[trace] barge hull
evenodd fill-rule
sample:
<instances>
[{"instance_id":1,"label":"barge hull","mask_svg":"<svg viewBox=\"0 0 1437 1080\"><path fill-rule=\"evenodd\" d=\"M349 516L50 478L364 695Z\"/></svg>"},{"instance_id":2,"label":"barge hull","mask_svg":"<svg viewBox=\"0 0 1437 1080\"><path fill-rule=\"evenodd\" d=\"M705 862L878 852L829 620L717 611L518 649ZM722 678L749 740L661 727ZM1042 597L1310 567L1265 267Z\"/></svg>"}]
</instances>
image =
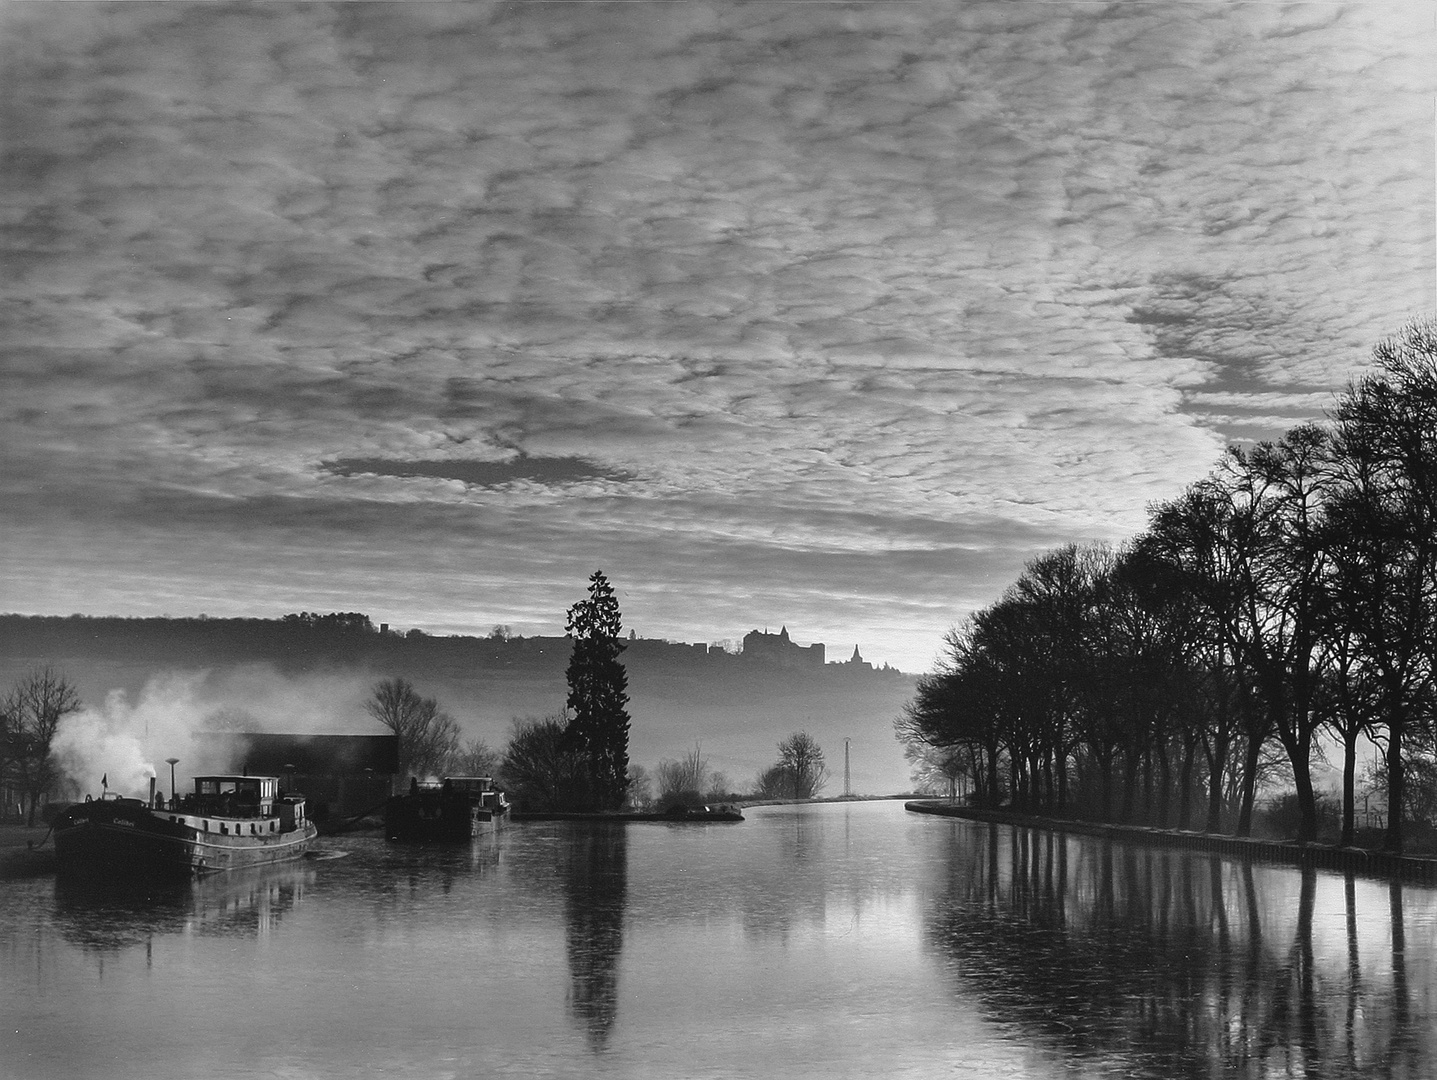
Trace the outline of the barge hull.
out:
<instances>
[{"instance_id":1,"label":"barge hull","mask_svg":"<svg viewBox=\"0 0 1437 1080\"><path fill-rule=\"evenodd\" d=\"M302 857L314 833L292 833L254 843L237 836L232 843L223 843L224 837L185 839L135 827L124 827L112 823L86 822L55 835L56 857L59 872L74 876L89 875L119 876L137 874L181 877L241 868L268 865Z\"/></svg>"},{"instance_id":2,"label":"barge hull","mask_svg":"<svg viewBox=\"0 0 1437 1080\"><path fill-rule=\"evenodd\" d=\"M297 827L279 831L279 819L237 819L191 816L178 811L155 810L139 800L122 799L89 802L71 807L55 822L54 835L57 871L68 876L123 878L183 877L289 861L301 857L318 832L308 821L297 822Z\"/></svg>"}]
</instances>

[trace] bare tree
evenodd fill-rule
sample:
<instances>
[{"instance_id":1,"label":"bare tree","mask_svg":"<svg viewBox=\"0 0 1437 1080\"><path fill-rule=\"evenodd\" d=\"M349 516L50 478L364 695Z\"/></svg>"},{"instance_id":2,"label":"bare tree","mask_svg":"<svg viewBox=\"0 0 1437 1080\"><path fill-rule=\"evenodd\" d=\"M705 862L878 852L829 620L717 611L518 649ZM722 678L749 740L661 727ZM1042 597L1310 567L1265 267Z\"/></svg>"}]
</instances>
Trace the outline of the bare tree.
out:
<instances>
[{"instance_id":1,"label":"bare tree","mask_svg":"<svg viewBox=\"0 0 1437 1080\"><path fill-rule=\"evenodd\" d=\"M81 706L76 690L64 675L48 666L32 672L17 682L0 706L4 719L0 732L0 769L8 762L15 773L28 803L28 824L33 827L39 803L48 797L61 777L61 771L52 751L52 744L60 722L64 716L79 711Z\"/></svg>"},{"instance_id":2,"label":"bare tree","mask_svg":"<svg viewBox=\"0 0 1437 1080\"><path fill-rule=\"evenodd\" d=\"M780 799L793 797L792 777L788 770L779 762L760 772L754 783L754 792L758 797L766 799Z\"/></svg>"},{"instance_id":3,"label":"bare tree","mask_svg":"<svg viewBox=\"0 0 1437 1080\"><path fill-rule=\"evenodd\" d=\"M951 800L956 799L959 780L967 778L970 774L971 755L961 746L931 746L919 740L905 744L904 756L911 766L911 776L916 791L944 795Z\"/></svg>"},{"instance_id":4,"label":"bare tree","mask_svg":"<svg viewBox=\"0 0 1437 1080\"><path fill-rule=\"evenodd\" d=\"M812 798L826 784L827 770L823 752L815 740L805 732L797 732L779 744L780 762L791 778L793 797L800 799Z\"/></svg>"},{"instance_id":5,"label":"bare tree","mask_svg":"<svg viewBox=\"0 0 1437 1080\"><path fill-rule=\"evenodd\" d=\"M497 774L501 759L499 753L488 745L482 738L473 738L463 743L453 756L450 765L450 771L456 775L473 776L493 776Z\"/></svg>"},{"instance_id":6,"label":"bare tree","mask_svg":"<svg viewBox=\"0 0 1437 1080\"><path fill-rule=\"evenodd\" d=\"M712 771L707 778L705 798L711 802L718 801L726 798L732 794L730 781L726 774L720 771Z\"/></svg>"},{"instance_id":7,"label":"bare tree","mask_svg":"<svg viewBox=\"0 0 1437 1080\"><path fill-rule=\"evenodd\" d=\"M1403 850L1404 784L1414 742L1431 720L1431 700L1437 678L1437 322L1412 323L1374 349L1375 371L1349 388L1337 411L1336 464L1338 476L1331 511L1335 575L1335 607L1350 633L1355 670L1361 674L1356 702L1369 715L1349 717L1354 724L1369 719L1385 750L1384 775L1390 810L1384 846L1395 853ZM1343 822L1349 832L1350 810Z\"/></svg>"},{"instance_id":8,"label":"bare tree","mask_svg":"<svg viewBox=\"0 0 1437 1080\"><path fill-rule=\"evenodd\" d=\"M706 760L702 755L700 746L696 743L693 749L677 760L662 760L658 766L656 775L660 805L679 803L692 804L701 802L706 789L709 772Z\"/></svg>"},{"instance_id":9,"label":"bare tree","mask_svg":"<svg viewBox=\"0 0 1437 1080\"><path fill-rule=\"evenodd\" d=\"M561 714L542 718L515 719L500 769L504 785L524 810L567 810L573 808L581 789L586 767L583 755L571 747L565 737L569 718Z\"/></svg>"},{"instance_id":10,"label":"bare tree","mask_svg":"<svg viewBox=\"0 0 1437 1080\"><path fill-rule=\"evenodd\" d=\"M642 765L630 763L627 775L628 784L627 795L629 805L641 809L646 809L652 801L652 791L653 781L647 769Z\"/></svg>"},{"instance_id":11,"label":"bare tree","mask_svg":"<svg viewBox=\"0 0 1437 1080\"><path fill-rule=\"evenodd\" d=\"M400 778L436 775L445 771L458 749L460 733L457 723L439 707L434 699L421 697L407 680L397 677L377 683L365 708L375 719L398 736Z\"/></svg>"}]
</instances>

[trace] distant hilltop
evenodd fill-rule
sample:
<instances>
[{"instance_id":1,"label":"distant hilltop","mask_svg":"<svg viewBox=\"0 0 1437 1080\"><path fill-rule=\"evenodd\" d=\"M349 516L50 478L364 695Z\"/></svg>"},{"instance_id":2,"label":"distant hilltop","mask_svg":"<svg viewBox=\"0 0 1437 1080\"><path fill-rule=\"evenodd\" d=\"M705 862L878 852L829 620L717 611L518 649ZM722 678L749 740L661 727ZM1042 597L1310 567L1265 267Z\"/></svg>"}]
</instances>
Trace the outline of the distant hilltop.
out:
<instances>
[{"instance_id":1,"label":"distant hilltop","mask_svg":"<svg viewBox=\"0 0 1437 1080\"><path fill-rule=\"evenodd\" d=\"M766 631L753 630L744 636L741 654L743 658L778 664L787 667L807 668L824 666L826 662L826 646L822 643L814 643L807 646L801 646L791 640L784 625L778 634L771 634ZM846 661L836 662L834 665L856 671L874 671L873 666L862 659L859 648L856 644L852 656Z\"/></svg>"},{"instance_id":2,"label":"distant hilltop","mask_svg":"<svg viewBox=\"0 0 1437 1080\"><path fill-rule=\"evenodd\" d=\"M0 614L0 656L25 659L63 657L206 663L221 659L227 662L270 661L285 669L302 669L329 662L406 660L448 669L459 667L544 669L566 665L572 645L566 636L517 636L498 626L488 636L432 635L416 629L400 632L357 611L325 614L303 612L278 619L193 617L39 616ZM827 664L825 644L798 645L783 627L777 635L755 629L743 636L741 652L730 652L724 646L637 637L631 630L624 659L670 666L753 664L790 671L845 675L903 676L887 665L877 668L862 659L857 645L848 661Z\"/></svg>"}]
</instances>

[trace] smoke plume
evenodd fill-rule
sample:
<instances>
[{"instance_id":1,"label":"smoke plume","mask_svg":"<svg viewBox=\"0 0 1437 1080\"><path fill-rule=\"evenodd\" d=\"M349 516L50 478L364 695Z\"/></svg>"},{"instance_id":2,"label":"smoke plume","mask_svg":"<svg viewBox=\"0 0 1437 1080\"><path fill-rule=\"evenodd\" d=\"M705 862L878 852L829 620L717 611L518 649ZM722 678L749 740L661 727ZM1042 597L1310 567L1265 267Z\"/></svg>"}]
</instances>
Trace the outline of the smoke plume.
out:
<instances>
[{"instance_id":1,"label":"smoke plume","mask_svg":"<svg viewBox=\"0 0 1437 1080\"><path fill-rule=\"evenodd\" d=\"M364 713L362 703L369 690L368 680L356 674L287 679L266 665L251 665L222 671L169 672L150 677L134 702L123 688L109 691L102 706L85 709L62 720L51 746L69 784L68 796L99 795L105 787L124 796L147 797L152 776L168 794L169 757L177 758L176 787L183 792L194 775L231 772L239 769L224 741L204 737L219 732L332 733L372 733L375 725Z\"/></svg>"}]
</instances>

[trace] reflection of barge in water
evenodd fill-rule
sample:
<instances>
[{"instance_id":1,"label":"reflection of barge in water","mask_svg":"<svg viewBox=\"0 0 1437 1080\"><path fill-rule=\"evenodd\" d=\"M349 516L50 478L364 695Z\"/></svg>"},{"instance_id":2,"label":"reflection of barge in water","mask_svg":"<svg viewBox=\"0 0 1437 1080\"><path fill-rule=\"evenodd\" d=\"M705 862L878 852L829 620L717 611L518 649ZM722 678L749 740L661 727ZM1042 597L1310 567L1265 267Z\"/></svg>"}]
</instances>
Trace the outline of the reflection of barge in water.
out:
<instances>
[{"instance_id":1,"label":"reflection of barge in water","mask_svg":"<svg viewBox=\"0 0 1437 1080\"><path fill-rule=\"evenodd\" d=\"M509 817L509 805L504 792L494 789L491 777L447 777L438 783L421 783L413 779L408 794L393 797L384 806L385 835L392 840L411 842L445 842L464 841L500 827Z\"/></svg>"},{"instance_id":2,"label":"reflection of barge in water","mask_svg":"<svg viewBox=\"0 0 1437 1080\"><path fill-rule=\"evenodd\" d=\"M180 876L278 863L301 857L317 833L314 825L306 817L304 796L280 793L276 777L216 775L195 778L195 792L180 799L153 797L153 801L109 796L72 805L57 818L54 828L57 867L62 874L118 878L162 875Z\"/></svg>"},{"instance_id":3,"label":"reflection of barge in water","mask_svg":"<svg viewBox=\"0 0 1437 1080\"><path fill-rule=\"evenodd\" d=\"M162 935L229 936L263 936L273 932L290 912L299 907L317 874L311 859L306 858L273 865L188 877L170 876L147 879L59 876L55 884L55 923L66 940L88 949L115 950L140 944Z\"/></svg>"}]
</instances>

